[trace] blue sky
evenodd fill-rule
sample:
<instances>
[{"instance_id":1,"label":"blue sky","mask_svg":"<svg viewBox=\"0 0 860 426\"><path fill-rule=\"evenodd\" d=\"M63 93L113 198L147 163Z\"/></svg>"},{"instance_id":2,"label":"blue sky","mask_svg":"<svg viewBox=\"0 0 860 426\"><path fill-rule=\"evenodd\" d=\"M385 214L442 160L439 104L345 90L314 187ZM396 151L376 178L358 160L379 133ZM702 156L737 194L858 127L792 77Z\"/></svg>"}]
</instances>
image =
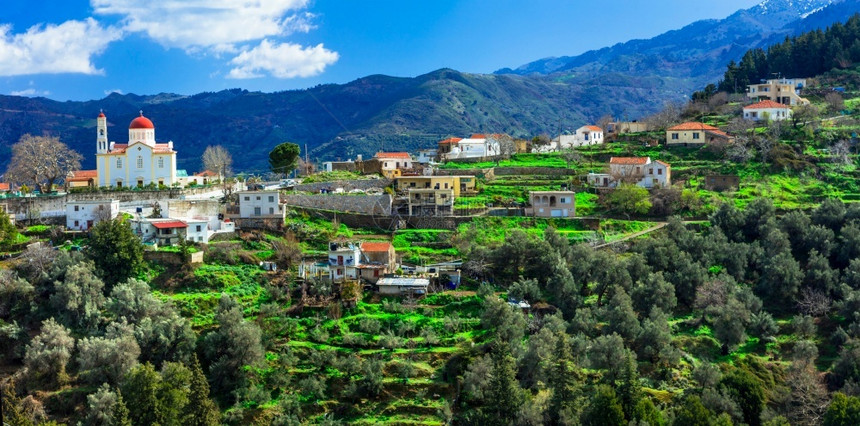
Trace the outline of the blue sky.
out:
<instances>
[{"instance_id":1,"label":"blue sky","mask_svg":"<svg viewBox=\"0 0 860 426\"><path fill-rule=\"evenodd\" d=\"M679 0L603 0L599 2L576 0L422 0L152 0L5 0L0 16L0 93L46 97L59 100L101 99L111 92L146 94L165 92L188 94L232 88L266 91L299 89L327 83L344 83L369 74L415 76L447 66L465 72L487 73L505 67L515 67L542 57L572 55L636 38L647 38L701 19L724 18L736 10L753 6L758 0L725 0L718 2Z\"/></svg>"}]
</instances>

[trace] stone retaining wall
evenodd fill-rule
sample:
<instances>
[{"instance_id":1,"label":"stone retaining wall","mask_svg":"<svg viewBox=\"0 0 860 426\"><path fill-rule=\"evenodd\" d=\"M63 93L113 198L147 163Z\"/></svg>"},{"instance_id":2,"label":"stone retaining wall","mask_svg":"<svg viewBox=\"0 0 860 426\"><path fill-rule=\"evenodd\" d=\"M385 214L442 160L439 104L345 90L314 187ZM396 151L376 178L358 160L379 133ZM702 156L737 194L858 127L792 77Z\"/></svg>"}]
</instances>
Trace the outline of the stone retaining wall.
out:
<instances>
[{"instance_id":1,"label":"stone retaining wall","mask_svg":"<svg viewBox=\"0 0 860 426\"><path fill-rule=\"evenodd\" d=\"M296 185L295 190L300 191L317 193L324 189L329 190L333 190L340 188L347 192L356 189L366 190L373 188L377 188L381 189L391 185L392 181L388 179L363 179L359 180L345 180L313 183Z\"/></svg>"},{"instance_id":2,"label":"stone retaining wall","mask_svg":"<svg viewBox=\"0 0 860 426\"><path fill-rule=\"evenodd\" d=\"M379 195L361 195L327 194L308 195L300 194L288 194L281 197L283 202L290 206L304 207L327 210L335 210L343 212L353 212L362 214L377 215L383 215L387 216L391 214L392 202L391 196L387 194Z\"/></svg>"}]
</instances>

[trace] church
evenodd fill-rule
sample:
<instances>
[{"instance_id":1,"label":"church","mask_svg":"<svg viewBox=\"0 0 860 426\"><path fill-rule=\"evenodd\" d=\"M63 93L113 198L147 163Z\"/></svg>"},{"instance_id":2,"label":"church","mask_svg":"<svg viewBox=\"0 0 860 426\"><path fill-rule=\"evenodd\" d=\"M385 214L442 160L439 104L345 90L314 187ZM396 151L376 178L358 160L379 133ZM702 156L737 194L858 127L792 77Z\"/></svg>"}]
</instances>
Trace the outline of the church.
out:
<instances>
[{"instance_id":1,"label":"church","mask_svg":"<svg viewBox=\"0 0 860 426\"><path fill-rule=\"evenodd\" d=\"M173 149L173 142L163 143L156 143L154 123L140 113L139 117L134 118L129 125L128 144L120 144L113 142L108 142L106 116L102 111L97 118L97 153L96 158L98 183L98 187L124 187L133 186L142 187L154 183L158 185L171 186L177 182L176 153Z\"/></svg>"}]
</instances>

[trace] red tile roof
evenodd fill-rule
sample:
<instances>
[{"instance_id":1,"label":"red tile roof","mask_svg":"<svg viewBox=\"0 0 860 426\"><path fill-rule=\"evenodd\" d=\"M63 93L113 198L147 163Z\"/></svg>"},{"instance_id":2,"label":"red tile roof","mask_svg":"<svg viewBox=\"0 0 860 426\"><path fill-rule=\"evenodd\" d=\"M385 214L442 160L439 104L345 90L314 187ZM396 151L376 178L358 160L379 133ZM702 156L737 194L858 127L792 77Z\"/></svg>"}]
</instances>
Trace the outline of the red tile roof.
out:
<instances>
[{"instance_id":1,"label":"red tile roof","mask_svg":"<svg viewBox=\"0 0 860 426\"><path fill-rule=\"evenodd\" d=\"M383 159L411 159L410 155L406 152L377 152L374 158Z\"/></svg>"},{"instance_id":2,"label":"red tile roof","mask_svg":"<svg viewBox=\"0 0 860 426\"><path fill-rule=\"evenodd\" d=\"M71 182L85 182L91 179L95 179L98 177L97 170L79 170L70 173L70 177L65 180Z\"/></svg>"},{"instance_id":3,"label":"red tile roof","mask_svg":"<svg viewBox=\"0 0 860 426\"><path fill-rule=\"evenodd\" d=\"M206 171L196 173L194 176L207 177L216 177L219 175L209 170L204 170Z\"/></svg>"},{"instance_id":4,"label":"red tile roof","mask_svg":"<svg viewBox=\"0 0 860 426\"><path fill-rule=\"evenodd\" d=\"M719 130L707 130L706 133L709 134L713 134L725 137L730 137L730 135L723 131Z\"/></svg>"},{"instance_id":5,"label":"red tile roof","mask_svg":"<svg viewBox=\"0 0 860 426\"><path fill-rule=\"evenodd\" d=\"M670 164L662 161L660 160L656 160L655 163L658 163L668 168L669 166L670 168Z\"/></svg>"},{"instance_id":6,"label":"red tile roof","mask_svg":"<svg viewBox=\"0 0 860 426\"><path fill-rule=\"evenodd\" d=\"M112 150L108 153L111 154L115 154L124 153L127 148L128 148L128 144L114 144Z\"/></svg>"},{"instance_id":7,"label":"red tile roof","mask_svg":"<svg viewBox=\"0 0 860 426\"><path fill-rule=\"evenodd\" d=\"M447 139L446 139L439 142L439 144L447 144L459 142L463 138L452 137Z\"/></svg>"},{"instance_id":8,"label":"red tile roof","mask_svg":"<svg viewBox=\"0 0 860 426\"><path fill-rule=\"evenodd\" d=\"M584 126L588 131L601 132L604 130L600 127L592 125L587 125L585 126Z\"/></svg>"},{"instance_id":9,"label":"red tile roof","mask_svg":"<svg viewBox=\"0 0 860 426\"><path fill-rule=\"evenodd\" d=\"M9 183L0 183L0 191L9 191L11 190L10 185Z\"/></svg>"},{"instance_id":10,"label":"red tile roof","mask_svg":"<svg viewBox=\"0 0 860 426\"><path fill-rule=\"evenodd\" d=\"M154 150L154 152L159 153L167 153L172 152L174 151L170 148L169 144L156 144Z\"/></svg>"},{"instance_id":11,"label":"red tile roof","mask_svg":"<svg viewBox=\"0 0 860 426\"><path fill-rule=\"evenodd\" d=\"M184 222L177 220L173 220L175 221L170 221L152 222L152 224L155 228L160 229L185 228L187 228L188 225Z\"/></svg>"},{"instance_id":12,"label":"red tile roof","mask_svg":"<svg viewBox=\"0 0 860 426\"><path fill-rule=\"evenodd\" d=\"M785 105L768 99L751 105L746 106L742 109L789 109L791 108Z\"/></svg>"},{"instance_id":13,"label":"red tile roof","mask_svg":"<svg viewBox=\"0 0 860 426\"><path fill-rule=\"evenodd\" d=\"M484 134L472 134L470 138L473 139L486 139L486 135Z\"/></svg>"},{"instance_id":14,"label":"red tile roof","mask_svg":"<svg viewBox=\"0 0 860 426\"><path fill-rule=\"evenodd\" d=\"M610 157L610 164L627 165L646 165L649 161L649 157Z\"/></svg>"},{"instance_id":15,"label":"red tile roof","mask_svg":"<svg viewBox=\"0 0 860 426\"><path fill-rule=\"evenodd\" d=\"M361 246L361 250L365 252L388 252L391 247L391 243L387 242L364 242Z\"/></svg>"},{"instance_id":16,"label":"red tile roof","mask_svg":"<svg viewBox=\"0 0 860 426\"><path fill-rule=\"evenodd\" d=\"M720 130L716 127L712 126L702 123L698 122L686 122L670 128L668 130L672 131L687 130Z\"/></svg>"}]
</instances>

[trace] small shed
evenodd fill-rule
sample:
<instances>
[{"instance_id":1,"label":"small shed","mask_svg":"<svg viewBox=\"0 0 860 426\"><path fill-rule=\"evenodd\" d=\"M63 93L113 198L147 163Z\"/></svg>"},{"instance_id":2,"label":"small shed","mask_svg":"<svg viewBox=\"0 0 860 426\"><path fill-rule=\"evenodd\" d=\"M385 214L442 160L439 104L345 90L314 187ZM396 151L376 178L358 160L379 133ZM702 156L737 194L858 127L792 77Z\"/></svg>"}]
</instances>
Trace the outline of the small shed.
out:
<instances>
[{"instance_id":1,"label":"small shed","mask_svg":"<svg viewBox=\"0 0 860 426\"><path fill-rule=\"evenodd\" d=\"M422 295L426 294L429 284L429 279L423 278L412 278L395 277L391 278L382 278L378 280L376 284L380 294L395 295Z\"/></svg>"}]
</instances>

